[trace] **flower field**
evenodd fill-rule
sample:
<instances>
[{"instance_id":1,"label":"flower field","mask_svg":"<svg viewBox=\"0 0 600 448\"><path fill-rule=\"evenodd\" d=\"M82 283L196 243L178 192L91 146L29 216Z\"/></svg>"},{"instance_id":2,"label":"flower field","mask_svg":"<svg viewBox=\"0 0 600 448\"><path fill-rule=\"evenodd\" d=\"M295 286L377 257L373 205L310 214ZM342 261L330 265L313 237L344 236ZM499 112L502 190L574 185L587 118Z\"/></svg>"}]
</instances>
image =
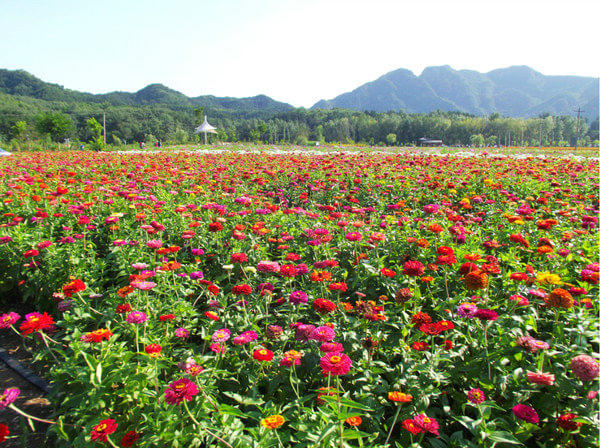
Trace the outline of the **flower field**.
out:
<instances>
[{"instance_id":1,"label":"flower field","mask_svg":"<svg viewBox=\"0 0 600 448\"><path fill-rule=\"evenodd\" d=\"M598 286L600 266L598 262L598 159L423 156L395 153L245 154L233 151L216 154L168 153L26 153L0 159L0 250L1 332L15 332L38 347L38 355L53 366L43 375L52 385L48 446L177 447L590 447L598 445ZM23 412L14 404L19 389L0 391L0 423L8 412ZM13 428L0 424L0 440L10 440ZM38 311L21 313L27 304ZM23 415L35 426L45 424Z\"/></svg>"}]
</instances>

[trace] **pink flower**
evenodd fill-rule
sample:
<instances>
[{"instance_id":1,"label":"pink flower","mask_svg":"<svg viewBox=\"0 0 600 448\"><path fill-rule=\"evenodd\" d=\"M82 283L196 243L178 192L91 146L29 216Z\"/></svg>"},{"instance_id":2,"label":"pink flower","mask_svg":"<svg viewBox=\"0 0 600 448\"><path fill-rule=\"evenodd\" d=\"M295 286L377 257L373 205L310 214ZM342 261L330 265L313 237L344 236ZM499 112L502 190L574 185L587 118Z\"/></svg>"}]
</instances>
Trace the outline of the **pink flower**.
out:
<instances>
[{"instance_id":1,"label":"pink flower","mask_svg":"<svg viewBox=\"0 0 600 448\"><path fill-rule=\"evenodd\" d=\"M140 281L132 283L132 286L138 289L143 290L148 290L152 289L157 286L157 284L153 282L147 281Z\"/></svg>"},{"instance_id":2,"label":"pink flower","mask_svg":"<svg viewBox=\"0 0 600 448\"><path fill-rule=\"evenodd\" d=\"M226 342L230 337L231 331L225 328L221 328L223 329L216 330L213 334L211 338L212 342Z\"/></svg>"},{"instance_id":3,"label":"pink flower","mask_svg":"<svg viewBox=\"0 0 600 448\"><path fill-rule=\"evenodd\" d=\"M251 330L242 333L239 335L233 338L232 343L235 345L243 345L253 341L257 339L258 335L255 331Z\"/></svg>"},{"instance_id":4,"label":"pink flower","mask_svg":"<svg viewBox=\"0 0 600 448\"><path fill-rule=\"evenodd\" d=\"M554 384L555 380L555 376L553 374L541 372L535 372L527 371L527 378L530 383L541 385L546 385L550 386Z\"/></svg>"},{"instance_id":5,"label":"pink flower","mask_svg":"<svg viewBox=\"0 0 600 448\"><path fill-rule=\"evenodd\" d=\"M133 311L127 315L126 320L129 323L135 324L139 324L144 322L147 320L147 316L145 313L138 311Z\"/></svg>"},{"instance_id":6,"label":"pink flower","mask_svg":"<svg viewBox=\"0 0 600 448\"><path fill-rule=\"evenodd\" d=\"M314 340L322 342L327 342L332 341L335 337L335 331L331 328L327 326L320 326L311 331L309 338Z\"/></svg>"},{"instance_id":7,"label":"pink flower","mask_svg":"<svg viewBox=\"0 0 600 448\"><path fill-rule=\"evenodd\" d=\"M437 436L438 434L439 425L437 421L433 418L429 417L424 414L420 414L415 416L413 420L416 426L423 430L431 433Z\"/></svg>"},{"instance_id":8,"label":"pink flower","mask_svg":"<svg viewBox=\"0 0 600 448\"><path fill-rule=\"evenodd\" d=\"M161 247L162 247L163 243L159 240L149 240L146 244L146 245L148 248L157 249Z\"/></svg>"},{"instance_id":9,"label":"pink flower","mask_svg":"<svg viewBox=\"0 0 600 448\"><path fill-rule=\"evenodd\" d=\"M471 403L475 404L479 404L485 401L485 397L484 393L481 389L475 388L469 391L467 395L468 395L468 399Z\"/></svg>"},{"instance_id":10,"label":"pink flower","mask_svg":"<svg viewBox=\"0 0 600 448\"><path fill-rule=\"evenodd\" d=\"M264 260L260 261L257 265L257 271L263 273L274 273L279 272L280 268L280 266L277 262Z\"/></svg>"},{"instance_id":11,"label":"pink flower","mask_svg":"<svg viewBox=\"0 0 600 448\"><path fill-rule=\"evenodd\" d=\"M13 325L20 319L20 315L14 312L10 312L6 314L2 314L0 317L0 329L4 329L8 328Z\"/></svg>"},{"instance_id":12,"label":"pink flower","mask_svg":"<svg viewBox=\"0 0 600 448\"><path fill-rule=\"evenodd\" d=\"M599 365L597 361L589 355L582 354L572 358L570 365L572 372L579 378L584 381L589 381L593 380L599 376Z\"/></svg>"},{"instance_id":13,"label":"pink flower","mask_svg":"<svg viewBox=\"0 0 600 448\"><path fill-rule=\"evenodd\" d=\"M184 400L190 401L198 392L197 386L191 381L183 377L182 379L172 382L168 387L165 392L165 401L170 404L178 405Z\"/></svg>"},{"instance_id":14,"label":"pink flower","mask_svg":"<svg viewBox=\"0 0 600 448\"><path fill-rule=\"evenodd\" d=\"M537 412L531 407L527 405L522 404L518 404L512 408L513 414L518 418L523 420L527 422L536 424L539 423L539 418Z\"/></svg>"},{"instance_id":15,"label":"pink flower","mask_svg":"<svg viewBox=\"0 0 600 448\"><path fill-rule=\"evenodd\" d=\"M213 343L209 345L211 351L215 353L224 353L225 351L225 347L219 343Z\"/></svg>"},{"instance_id":16,"label":"pink flower","mask_svg":"<svg viewBox=\"0 0 600 448\"><path fill-rule=\"evenodd\" d=\"M327 352L320 360L320 365L322 369L324 374L330 374L335 376L339 375L343 375L349 372L350 368L351 370L352 363L351 359L346 355L342 353L338 352Z\"/></svg>"},{"instance_id":17,"label":"pink flower","mask_svg":"<svg viewBox=\"0 0 600 448\"><path fill-rule=\"evenodd\" d=\"M358 241L362 240L362 236L361 233L357 232L348 232L345 236L346 239L350 241Z\"/></svg>"},{"instance_id":18,"label":"pink flower","mask_svg":"<svg viewBox=\"0 0 600 448\"><path fill-rule=\"evenodd\" d=\"M322 344L321 345L319 349L322 352L343 352L344 350L343 346L341 343L331 342L326 342Z\"/></svg>"},{"instance_id":19,"label":"pink flower","mask_svg":"<svg viewBox=\"0 0 600 448\"><path fill-rule=\"evenodd\" d=\"M182 328L177 328L174 333L176 337L183 339L184 339L188 338L190 333L189 330Z\"/></svg>"},{"instance_id":20,"label":"pink flower","mask_svg":"<svg viewBox=\"0 0 600 448\"><path fill-rule=\"evenodd\" d=\"M13 403L19 395L21 391L17 388L7 388L9 389L5 389L4 393L0 396L0 410L2 410Z\"/></svg>"}]
</instances>

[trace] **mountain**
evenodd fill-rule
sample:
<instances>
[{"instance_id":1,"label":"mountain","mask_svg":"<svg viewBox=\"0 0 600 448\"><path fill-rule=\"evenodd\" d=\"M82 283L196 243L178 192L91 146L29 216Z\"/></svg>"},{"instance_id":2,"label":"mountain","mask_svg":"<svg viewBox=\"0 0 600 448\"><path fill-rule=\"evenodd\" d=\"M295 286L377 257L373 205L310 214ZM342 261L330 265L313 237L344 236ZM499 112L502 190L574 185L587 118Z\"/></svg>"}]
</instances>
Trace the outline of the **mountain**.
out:
<instances>
[{"instance_id":1,"label":"mountain","mask_svg":"<svg viewBox=\"0 0 600 448\"><path fill-rule=\"evenodd\" d=\"M546 112L555 115L575 115L577 107L582 107L584 116L594 120L598 115L599 78L568 76L546 76L526 66L515 66L482 73L471 70L456 70L445 64L445 66L428 67L418 76L406 69L399 69L388 73L374 81L365 84L352 91L340 95L330 100L321 100L314 105L313 109L345 108L354 110L383 112L403 110L407 112L458 111L479 115L488 115L495 112L508 116L523 117L535 116Z\"/></svg>"},{"instance_id":2,"label":"mountain","mask_svg":"<svg viewBox=\"0 0 600 448\"><path fill-rule=\"evenodd\" d=\"M81 102L90 103L108 103L115 106L161 105L175 110L184 108L205 107L212 109L225 110L240 112L253 112L257 111L273 113L285 112L294 108L290 104L276 101L264 95L245 98L219 97L209 95L194 97L188 97L180 92L169 88L161 84L151 84L136 92L112 92L104 94L92 94L66 89L58 85L45 82L25 71L0 69L0 93L33 98L49 101L59 101L69 103Z\"/></svg>"}]
</instances>

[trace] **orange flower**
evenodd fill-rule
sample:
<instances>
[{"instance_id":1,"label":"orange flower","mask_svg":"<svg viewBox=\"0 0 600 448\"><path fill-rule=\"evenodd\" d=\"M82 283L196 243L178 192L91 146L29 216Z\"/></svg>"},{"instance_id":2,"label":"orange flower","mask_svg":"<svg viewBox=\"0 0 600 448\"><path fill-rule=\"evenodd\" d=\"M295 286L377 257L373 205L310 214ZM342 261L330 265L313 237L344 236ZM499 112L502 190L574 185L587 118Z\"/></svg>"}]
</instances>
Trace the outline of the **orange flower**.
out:
<instances>
[{"instance_id":1,"label":"orange flower","mask_svg":"<svg viewBox=\"0 0 600 448\"><path fill-rule=\"evenodd\" d=\"M392 391L388 393L388 399L391 401L395 402L406 403L412 401L413 398L412 395L403 393L398 391Z\"/></svg>"},{"instance_id":2,"label":"orange flower","mask_svg":"<svg viewBox=\"0 0 600 448\"><path fill-rule=\"evenodd\" d=\"M351 426L357 427L358 426L362 423L362 418L359 416L353 416L355 417L350 417L345 419L345 423Z\"/></svg>"},{"instance_id":3,"label":"orange flower","mask_svg":"<svg viewBox=\"0 0 600 448\"><path fill-rule=\"evenodd\" d=\"M261 420L261 425L266 428L271 429L275 429L281 426L285 423L285 421L284 417L278 414L277 414L265 418Z\"/></svg>"},{"instance_id":4,"label":"orange flower","mask_svg":"<svg viewBox=\"0 0 600 448\"><path fill-rule=\"evenodd\" d=\"M488 283L488 275L480 271L472 271L467 274L464 278L466 288L469 290L474 290L483 289L487 287Z\"/></svg>"}]
</instances>

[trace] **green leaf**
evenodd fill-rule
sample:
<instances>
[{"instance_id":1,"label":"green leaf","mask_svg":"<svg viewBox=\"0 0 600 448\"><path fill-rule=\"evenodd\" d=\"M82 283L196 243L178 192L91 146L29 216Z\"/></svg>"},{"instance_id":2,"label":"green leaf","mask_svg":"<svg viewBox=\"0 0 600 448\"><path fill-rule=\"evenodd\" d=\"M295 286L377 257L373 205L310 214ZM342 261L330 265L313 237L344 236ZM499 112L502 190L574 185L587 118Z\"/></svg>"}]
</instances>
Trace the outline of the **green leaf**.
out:
<instances>
[{"instance_id":1,"label":"green leaf","mask_svg":"<svg viewBox=\"0 0 600 448\"><path fill-rule=\"evenodd\" d=\"M95 374L99 384L103 383L102 382L102 374L103 370L102 368L102 364L99 362L95 370Z\"/></svg>"},{"instance_id":2,"label":"green leaf","mask_svg":"<svg viewBox=\"0 0 600 448\"><path fill-rule=\"evenodd\" d=\"M520 441L513 437L509 432L503 431L494 431L488 434L488 439L500 443L506 443L516 445L524 445Z\"/></svg>"}]
</instances>

